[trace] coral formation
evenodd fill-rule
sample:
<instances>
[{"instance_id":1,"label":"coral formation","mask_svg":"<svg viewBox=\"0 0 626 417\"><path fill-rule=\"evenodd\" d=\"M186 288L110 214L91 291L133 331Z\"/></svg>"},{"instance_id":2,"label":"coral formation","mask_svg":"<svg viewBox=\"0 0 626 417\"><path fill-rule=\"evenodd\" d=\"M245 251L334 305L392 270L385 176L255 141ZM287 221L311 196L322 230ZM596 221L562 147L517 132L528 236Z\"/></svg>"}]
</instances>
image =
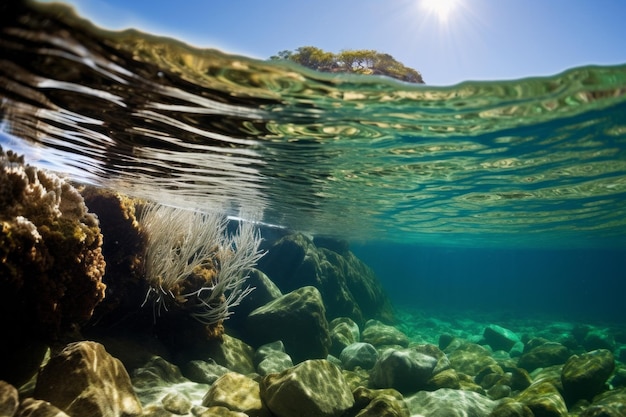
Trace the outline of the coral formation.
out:
<instances>
[{"instance_id":1,"label":"coral formation","mask_svg":"<svg viewBox=\"0 0 626 417\"><path fill-rule=\"evenodd\" d=\"M150 299L154 300L155 315L171 308L182 309L206 326L206 333L209 338L220 338L223 333L223 321L231 314L230 308L237 305L253 288L244 286L249 272L263 254L259 249L262 238L252 222L241 222L236 234L227 234L227 219L216 212L203 213L155 204L147 204L140 215L139 220L146 234L145 274L150 286L143 304Z\"/></svg>"},{"instance_id":2,"label":"coral formation","mask_svg":"<svg viewBox=\"0 0 626 417\"><path fill-rule=\"evenodd\" d=\"M21 346L33 340L52 340L61 333L87 321L91 316L95 307L104 298L105 286L102 281L106 263L101 251L102 237L96 216L88 212L82 197L73 186L56 175L24 164L23 158L10 151L5 152L0 149L0 325L7 337L2 349L8 352L19 352ZM1 355L5 365L10 362L6 355Z\"/></svg>"}]
</instances>

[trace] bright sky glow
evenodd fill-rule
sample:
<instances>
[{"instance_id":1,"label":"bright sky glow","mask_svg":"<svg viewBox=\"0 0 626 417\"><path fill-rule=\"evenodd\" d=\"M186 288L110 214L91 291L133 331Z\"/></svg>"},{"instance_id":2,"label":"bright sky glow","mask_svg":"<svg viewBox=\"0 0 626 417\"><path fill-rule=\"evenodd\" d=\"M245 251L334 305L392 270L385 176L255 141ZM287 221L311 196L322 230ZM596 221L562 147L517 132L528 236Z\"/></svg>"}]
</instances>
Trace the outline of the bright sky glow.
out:
<instances>
[{"instance_id":1,"label":"bright sky glow","mask_svg":"<svg viewBox=\"0 0 626 417\"><path fill-rule=\"evenodd\" d=\"M294 1L290 0L180 0L64 0L76 7L79 14L108 29L136 28L147 32L176 38L196 46L215 48L264 60L282 50L293 50L302 46L316 46L335 53L345 49L372 49L389 54L402 63L421 72L428 85L451 85L467 80L496 80L553 75L570 68L592 64L604 65L626 64L626 48L622 45L626 35L626 0L614 0L339 0Z\"/></svg>"},{"instance_id":2,"label":"bright sky glow","mask_svg":"<svg viewBox=\"0 0 626 417\"><path fill-rule=\"evenodd\" d=\"M447 22L449 17L453 13L457 10L460 2L459 0L421 0L421 4L424 9L430 13L434 14L438 18L440 22L444 23Z\"/></svg>"}]
</instances>

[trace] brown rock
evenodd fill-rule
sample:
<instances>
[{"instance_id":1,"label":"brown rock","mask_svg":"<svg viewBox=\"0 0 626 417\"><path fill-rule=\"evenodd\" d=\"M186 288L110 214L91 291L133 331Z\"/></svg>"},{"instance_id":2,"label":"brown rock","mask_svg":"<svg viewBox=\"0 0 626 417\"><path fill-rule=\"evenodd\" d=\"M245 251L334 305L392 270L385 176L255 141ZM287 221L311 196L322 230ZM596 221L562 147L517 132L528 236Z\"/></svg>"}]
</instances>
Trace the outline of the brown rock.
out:
<instances>
[{"instance_id":1,"label":"brown rock","mask_svg":"<svg viewBox=\"0 0 626 417\"><path fill-rule=\"evenodd\" d=\"M18 407L19 401L19 397L17 389L9 383L0 380L0 416L13 416Z\"/></svg>"},{"instance_id":2,"label":"brown rock","mask_svg":"<svg viewBox=\"0 0 626 417\"><path fill-rule=\"evenodd\" d=\"M572 402L576 400L583 399L591 400L597 394L603 391L607 380L615 368L615 361L613 355L609 350L604 349L601 349L590 352L571 356L564 365L561 376L562 383L566 398Z\"/></svg>"},{"instance_id":3,"label":"brown rock","mask_svg":"<svg viewBox=\"0 0 626 417\"><path fill-rule=\"evenodd\" d=\"M135 394L131 385L130 377L120 361L109 355L101 344L86 341L73 343L69 345L58 354L52 357L39 375L35 389L35 397L48 401L72 416L108 417L123 416L139 416L142 411L140 403Z\"/></svg>"},{"instance_id":4,"label":"brown rock","mask_svg":"<svg viewBox=\"0 0 626 417\"><path fill-rule=\"evenodd\" d=\"M14 417L69 417L67 414L58 408L46 401L34 399L35 398L25 398L20 405L18 410ZM1 415L5 417L5 414ZM12 414L7 415L11 416Z\"/></svg>"},{"instance_id":5,"label":"brown rock","mask_svg":"<svg viewBox=\"0 0 626 417\"><path fill-rule=\"evenodd\" d=\"M312 416L319 417L338 417L353 406L354 399L346 381L337 367L326 360L308 360L278 374L270 374L263 378L260 384L261 398L276 417Z\"/></svg>"},{"instance_id":6,"label":"brown rock","mask_svg":"<svg viewBox=\"0 0 626 417\"><path fill-rule=\"evenodd\" d=\"M270 413L266 406L261 402L259 384L255 381L241 374L233 372L229 372L221 376L211 387L202 401L202 405L207 407L220 406L225 407L232 411L242 412L251 417L269 417Z\"/></svg>"}]
</instances>

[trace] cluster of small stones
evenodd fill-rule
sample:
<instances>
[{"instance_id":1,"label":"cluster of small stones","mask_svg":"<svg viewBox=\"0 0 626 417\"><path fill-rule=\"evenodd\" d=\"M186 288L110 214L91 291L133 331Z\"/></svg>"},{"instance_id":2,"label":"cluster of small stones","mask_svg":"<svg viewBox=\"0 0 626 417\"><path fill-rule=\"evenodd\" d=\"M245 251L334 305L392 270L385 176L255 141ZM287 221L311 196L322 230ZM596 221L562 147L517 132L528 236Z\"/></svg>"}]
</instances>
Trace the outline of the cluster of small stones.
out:
<instances>
[{"instance_id":1,"label":"cluster of small stones","mask_svg":"<svg viewBox=\"0 0 626 417\"><path fill-rule=\"evenodd\" d=\"M0 381L0 416L183 416L282 417L305 416L340 417L391 416L462 416L587 417L598 416L617 417L626 415L626 370L623 366L624 349L610 333L572 328L570 342L523 337L500 326L488 325L479 340L472 341L447 334L440 334L438 344L416 343L395 327L371 319L361 328L349 318L337 318L329 323L330 353L324 358L305 359L294 363L289 351L280 340L255 348L229 335L207 358L191 360L180 367L153 353L151 349L130 338L111 343L111 350L119 351L124 362L112 356L101 343L86 341L72 343L50 357L35 380L19 389ZM586 350L590 337L609 345Z\"/></svg>"}]
</instances>

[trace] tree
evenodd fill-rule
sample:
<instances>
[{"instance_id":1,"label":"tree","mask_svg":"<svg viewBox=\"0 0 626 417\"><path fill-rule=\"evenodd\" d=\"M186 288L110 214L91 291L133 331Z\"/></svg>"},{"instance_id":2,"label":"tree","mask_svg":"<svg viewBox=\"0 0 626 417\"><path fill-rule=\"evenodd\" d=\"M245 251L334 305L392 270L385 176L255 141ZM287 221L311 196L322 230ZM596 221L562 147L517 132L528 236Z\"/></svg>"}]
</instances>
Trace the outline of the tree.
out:
<instances>
[{"instance_id":1,"label":"tree","mask_svg":"<svg viewBox=\"0 0 626 417\"><path fill-rule=\"evenodd\" d=\"M288 60L318 71L337 73L350 73L380 75L386 76L403 81L413 83L424 83L420 72L405 66L390 55L373 50L342 50L338 55L313 46L298 47L295 51L285 50L269 58L273 60Z\"/></svg>"}]
</instances>

